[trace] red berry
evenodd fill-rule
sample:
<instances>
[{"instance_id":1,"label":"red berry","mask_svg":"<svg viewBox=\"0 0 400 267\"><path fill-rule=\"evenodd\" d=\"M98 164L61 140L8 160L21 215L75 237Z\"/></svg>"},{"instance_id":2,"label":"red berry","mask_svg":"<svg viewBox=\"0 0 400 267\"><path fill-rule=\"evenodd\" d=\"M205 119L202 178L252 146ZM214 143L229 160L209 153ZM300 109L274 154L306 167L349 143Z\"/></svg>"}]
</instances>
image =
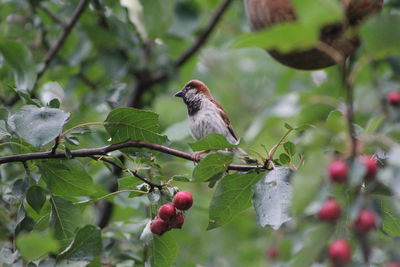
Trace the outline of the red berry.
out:
<instances>
[{"instance_id":1,"label":"red berry","mask_svg":"<svg viewBox=\"0 0 400 267\"><path fill-rule=\"evenodd\" d=\"M388 267L400 267L400 263L392 261L387 263L383 266Z\"/></svg>"},{"instance_id":2,"label":"red berry","mask_svg":"<svg viewBox=\"0 0 400 267\"><path fill-rule=\"evenodd\" d=\"M177 212L176 214L171 220L169 224L171 228L178 228L180 229L184 223L184 216L182 212Z\"/></svg>"},{"instance_id":3,"label":"red berry","mask_svg":"<svg viewBox=\"0 0 400 267\"><path fill-rule=\"evenodd\" d=\"M330 163L328 167L328 171L330 178L331 181L341 183L346 181L347 179L348 171L348 167L346 162L341 160L335 160Z\"/></svg>"},{"instance_id":4,"label":"red berry","mask_svg":"<svg viewBox=\"0 0 400 267\"><path fill-rule=\"evenodd\" d=\"M365 175L365 179L369 180L373 179L376 175L378 169L378 165L376 161L373 157L364 155L364 156L361 157L361 159L367 170L367 171Z\"/></svg>"},{"instance_id":5,"label":"red berry","mask_svg":"<svg viewBox=\"0 0 400 267\"><path fill-rule=\"evenodd\" d=\"M335 264L340 266L346 264L350 262L351 256L351 249L347 241L342 239L340 239L335 241L330 245L328 249L328 253L330 258L334 263Z\"/></svg>"},{"instance_id":6,"label":"red berry","mask_svg":"<svg viewBox=\"0 0 400 267\"><path fill-rule=\"evenodd\" d=\"M173 199L173 203L176 208L180 210L186 210L190 208L192 206L193 202L193 199L192 194L186 191L180 191L175 195Z\"/></svg>"},{"instance_id":7,"label":"red berry","mask_svg":"<svg viewBox=\"0 0 400 267\"><path fill-rule=\"evenodd\" d=\"M279 250L277 247L273 246L272 246L267 249L266 254L271 260L274 260L278 258L279 256Z\"/></svg>"},{"instance_id":8,"label":"red berry","mask_svg":"<svg viewBox=\"0 0 400 267\"><path fill-rule=\"evenodd\" d=\"M169 226L168 222L165 221L160 218L157 218L156 216L156 218L152 220L150 225L150 229L153 234L161 235L169 230Z\"/></svg>"},{"instance_id":9,"label":"red berry","mask_svg":"<svg viewBox=\"0 0 400 267\"><path fill-rule=\"evenodd\" d=\"M357 234L364 234L368 232L375 227L376 223L376 218L373 212L370 211L366 209L362 209L364 210L361 210L354 224L354 228Z\"/></svg>"},{"instance_id":10,"label":"red berry","mask_svg":"<svg viewBox=\"0 0 400 267\"><path fill-rule=\"evenodd\" d=\"M341 213L341 208L337 201L333 199L329 199L324 203L320 209L317 214L318 219L324 221L329 221L333 222L337 220L340 217Z\"/></svg>"},{"instance_id":11,"label":"red berry","mask_svg":"<svg viewBox=\"0 0 400 267\"><path fill-rule=\"evenodd\" d=\"M393 91L391 92L387 95L387 99L390 104L394 106L400 106L400 92L397 91Z\"/></svg>"},{"instance_id":12,"label":"red berry","mask_svg":"<svg viewBox=\"0 0 400 267\"><path fill-rule=\"evenodd\" d=\"M165 204L161 206L158 211L158 215L161 219L165 221L169 221L171 219L175 216L176 212L174 205L170 204Z\"/></svg>"}]
</instances>

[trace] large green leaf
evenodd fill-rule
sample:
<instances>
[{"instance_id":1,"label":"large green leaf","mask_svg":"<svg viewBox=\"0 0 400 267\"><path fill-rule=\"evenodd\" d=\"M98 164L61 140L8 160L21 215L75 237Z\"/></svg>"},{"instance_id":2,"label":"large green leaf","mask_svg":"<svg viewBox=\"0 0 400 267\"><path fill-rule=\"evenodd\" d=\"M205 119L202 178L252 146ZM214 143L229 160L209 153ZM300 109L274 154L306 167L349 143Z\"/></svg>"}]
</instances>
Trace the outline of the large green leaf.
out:
<instances>
[{"instance_id":1,"label":"large green leaf","mask_svg":"<svg viewBox=\"0 0 400 267\"><path fill-rule=\"evenodd\" d=\"M158 114L153 112L147 111L131 108L119 108L114 110L110 113L106 119L105 127L112 139L112 143L117 143L122 142L128 140L140 140L149 142L154 143L162 143L166 141L167 137L159 133Z\"/></svg>"},{"instance_id":2,"label":"large green leaf","mask_svg":"<svg viewBox=\"0 0 400 267\"><path fill-rule=\"evenodd\" d=\"M172 232L168 232L160 236L154 234L153 241L153 247L152 251L153 253L152 258L152 262L154 267L164 267L171 266L175 261L178 254L178 246L175 240L174 233Z\"/></svg>"},{"instance_id":3,"label":"large green leaf","mask_svg":"<svg viewBox=\"0 0 400 267\"><path fill-rule=\"evenodd\" d=\"M269 172L259 181L255 184L254 189L253 205L257 216L257 221L260 226L270 225L275 230L279 228L284 223L291 219L289 212L290 212L291 197L292 189L290 183L290 177L292 173L291 169L286 167L279 167Z\"/></svg>"},{"instance_id":4,"label":"large green leaf","mask_svg":"<svg viewBox=\"0 0 400 267\"><path fill-rule=\"evenodd\" d=\"M400 32L397 28L392 25L400 25L400 14L392 14L386 14L381 16L377 16L368 21L361 29L361 35L366 48L367 52L375 58L378 59L384 58L397 53L400 51Z\"/></svg>"},{"instance_id":5,"label":"large green leaf","mask_svg":"<svg viewBox=\"0 0 400 267\"><path fill-rule=\"evenodd\" d=\"M38 165L42 173L44 180L52 194L63 196L86 196L93 195L96 191L93 184L91 176L87 173L85 169L78 160L74 159L70 160L47 160L43 161Z\"/></svg>"},{"instance_id":6,"label":"large green leaf","mask_svg":"<svg viewBox=\"0 0 400 267\"><path fill-rule=\"evenodd\" d=\"M318 189L324 177L326 166L323 155L315 150L305 161L305 165L300 168L299 170L294 173L293 182L292 209L293 215L296 216L300 215L303 211L311 202L314 198L317 193L318 193Z\"/></svg>"},{"instance_id":7,"label":"large green leaf","mask_svg":"<svg viewBox=\"0 0 400 267\"><path fill-rule=\"evenodd\" d=\"M20 137L24 139L29 143L37 147L47 144L52 141L61 133L63 126L68 119L70 114L59 109L49 108L44 107L40 108L32 105L28 105L23 107L8 119L8 124L12 130Z\"/></svg>"},{"instance_id":8,"label":"large green leaf","mask_svg":"<svg viewBox=\"0 0 400 267\"><path fill-rule=\"evenodd\" d=\"M23 45L17 42L13 41L8 41L4 40L0 42L0 52L3 56L7 62L13 69L16 83L17 90L26 93L31 90L35 83L37 75L36 74L36 67L32 56L29 50Z\"/></svg>"},{"instance_id":9,"label":"large green leaf","mask_svg":"<svg viewBox=\"0 0 400 267\"><path fill-rule=\"evenodd\" d=\"M72 202L59 197L53 196L50 200L51 204L50 223L50 228L53 230L55 238L61 242L64 248L72 239L75 231L80 223L81 214L78 207L74 206Z\"/></svg>"},{"instance_id":10,"label":"large green leaf","mask_svg":"<svg viewBox=\"0 0 400 267\"><path fill-rule=\"evenodd\" d=\"M319 37L320 28L325 25L335 22L340 21L342 14L340 5L337 1L325 0L294 0L293 3L295 6L297 18L297 22L286 22L275 25L265 30L258 32L245 34L241 36L234 42L233 47L238 48L252 46L257 46L266 49L275 49L285 53L296 49L297 50L306 49L311 47L318 41Z\"/></svg>"},{"instance_id":11,"label":"large green leaf","mask_svg":"<svg viewBox=\"0 0 400 267\"><path fill-rule=\"evenodd\" d=\"M313 46L317 42L318 38L317 31L313 31L309 29L307 25L303 25L298 23L283 23L273 27L259 32L243 34L236 39L231 48L241 48L245 47L254 46L260 47L266 49L274 49L278 50L282 52L288 52L295 49L306 49Z\"/></svg>"},{"instance_id":12,"label":"large green leaf","mask_svg":"<svg viewBox=\"0 0 400 267\"><path fill-rule=\"evenodd\" d=\"M62 252L58 257L58 259L83 260L91 260L95 257L100 255L102 249L102 245L101 230L97 226L93 225L87 225L79 230L76 235L74 239L67 249Z\"/></svg>"},{"instance_id":13,"label":"large green leaf","mask_svg":"<svg viewBox=\"0 0 400 267\"><path fill-rule=\"evenodd\" d=\"M227 167L232 161L233 157L232 153L212 153L202 160L199 163L193 170L193 177L194 181L199 182L203 182L222 172L226 171Z\"/></svg>"},{"instance_id":14,"label":"large green leaf","mask_svg":"<svg viewBox=\"0 0 400 267\"><path fill-rule=\"evenodd\" d=\"M229 143L224 136L216 133L211 133L204 138L200 140L190 144L189 145L192 149L194 151L208 150L215 149L231 148L236 146Z\"/></svg>"},{"instance_id":15,"label":"large green leaf","mask_svg":"<svg viewBox=\"0 0 400 267\"><path fill-rule=\"evenodd\" d=\"M251 201L253 193L252 188L255 183L264 175L264 173L250 172L252 173L242 174L238 173L225 176L218 184L211 202L209 210L209 223L207 229L210 230L221 226L227 223L234 218L237 214L251 206Z\"/></svg>"},{"instance_id":16,"label":"large green leaf","mask_svg":"<svg viewBox=\"0 0 400 267\"><path fill-rule=\"evenodd\" d=\"M295 267L308 267L312 265L324 247L323 244L326 244L326 241L329 240L333 232L333 227L329 224L321 224L314 227L308 232L303 245L302 249L295 254L292 261L290 266Z\"/></svg>"},{"instance_id":17,"label":"large green leaf","mask_svg":"<svg viewBox=\"0 0 400 267\"><path fill-rule=\"evenodd\" d=\"M50 234L43 234L35 231L28 233L19 235L16 240L16 244L23 258L28 261L37 259L44 256L50 252L57 252L59 245L57 241L53 239Z\"/></svg>"}]
</instances>

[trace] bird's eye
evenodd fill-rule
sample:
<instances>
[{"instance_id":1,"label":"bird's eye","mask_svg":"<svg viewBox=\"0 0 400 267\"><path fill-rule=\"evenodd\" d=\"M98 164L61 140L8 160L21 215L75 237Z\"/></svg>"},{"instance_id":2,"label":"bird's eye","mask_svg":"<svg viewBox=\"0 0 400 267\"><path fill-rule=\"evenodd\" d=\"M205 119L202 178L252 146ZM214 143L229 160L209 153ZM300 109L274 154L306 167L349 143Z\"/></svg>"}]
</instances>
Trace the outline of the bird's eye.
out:
<instances>
[{"instance_id":1,"label":"bird's eye","mask_svg":"<svg viewBox=\"0 0 400 267\"><path fill-rule=\"evenodd\" d=\"M191 89L191 87L190 86L186 86L184 90L187 91Z\"/></svg>"}]
</instances>

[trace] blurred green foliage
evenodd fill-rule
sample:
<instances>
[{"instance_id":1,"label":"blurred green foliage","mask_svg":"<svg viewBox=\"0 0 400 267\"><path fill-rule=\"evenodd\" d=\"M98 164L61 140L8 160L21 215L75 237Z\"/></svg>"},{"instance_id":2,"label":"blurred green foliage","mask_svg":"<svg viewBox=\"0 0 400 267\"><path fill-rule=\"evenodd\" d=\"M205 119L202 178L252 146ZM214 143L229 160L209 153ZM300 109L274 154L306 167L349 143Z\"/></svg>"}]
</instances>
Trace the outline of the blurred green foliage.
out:
<instances>
[{"instance_id":1,"label":"blurred green foliage","mask_svg":"<svg viewBox=\"0 0 400 267\"><path fill-rule=\"evenodd\" d=\"M320 26L343 17L339 4L331 1L293 1L299 9L299 23L282 25L263 33L250 33L242 1L233 1L201 50L179 67L175 62L197 39L219 6L218 0L91 0L59 51L47 67L44 60L72 17L80 1L20 0L0 0L0 102L0 156L50 150L54 148L70 157L72 150L104 146L129 139L136 139L163 144L187 152L229 146L217 136L194 143L188 132L186 106L172 95L191 79L199 79L206 83L227 112L237 135L241 138L240 146L255 158L268 157L268 151L282 139L291 124L295 128L277 149L273 157L275 166L283 165L295 170L292 179L293 192L291 210L293 218L277 230L258 226L255 212L250 208L253 186L266 172L224 172L232 156L219 153L210 154L199 164L147 149L130 148L112 152L101 158L89 158L30 161L0 165L0 265L9 266L59 266L151 266L216 266L329 266L325 251L330 240L343 237L352 241L354 266L362 266L362 252L356 237L351 232L351 222L364 202L379 216L378 229L369 235L372 266L381 266L387 261L400 259L398 245L400 212L399 199L400 166L399 162L400 114L398 107L389 106L385 98L388 92L399 90L400 70L400 30L396 26L400 19L400 9L395 0L387 1L381 14L370 19L359 28L362 44L349 61L354 89L355 127L360 146L357 152L377 155L381 168L376 181L366 185L371 194L366 199L350 190L361 186L365 168L356 162L351 166L353 177L349 185L332 185L327 182L326 164L338 155L349 157L350 150L344 88L340 69L336 66L313 72L295 70L277 63L261 47L277 48L282 51L312 46L317 39ZM161 203L170 202L174 187L192 192L195 205L186 213L183 229L170 232L154 239L147 225ZM344 214L335 227L318 222L313 215L329 196L335 196L343 206ZM156 190L146 194L150 187L134 177L136 173L152 182L170 185L162 194ZM268 247L278 247L281 253L275 263L264 254ZM166 77L149 84L145 82L161 73ZM127 109L134 96L135 106L149 111ZM53 140L63 132L59 145L55 148ZM111 214L108 209L105 199L114 205ZM111 216L105 225L100 224L107 214ZM119 166L136 172L118 171ZM125 192L107 194L118 189ZM112 162L105 165L102 158Z\"/></svg>"}]
</instances>

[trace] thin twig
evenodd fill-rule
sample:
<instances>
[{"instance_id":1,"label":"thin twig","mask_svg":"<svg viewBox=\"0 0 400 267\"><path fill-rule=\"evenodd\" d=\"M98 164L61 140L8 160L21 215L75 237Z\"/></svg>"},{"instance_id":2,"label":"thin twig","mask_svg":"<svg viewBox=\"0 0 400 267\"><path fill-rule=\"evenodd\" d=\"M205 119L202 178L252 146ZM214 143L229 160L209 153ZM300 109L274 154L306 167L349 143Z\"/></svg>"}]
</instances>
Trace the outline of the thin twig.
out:
<instances>
[{"instance_id":1,"label":"thin twig","mask_svg":"<svg viewBox=\"0 0 400 267\"><path fill-rule=\"evenodd\" d=\"M342 82L344 87L346 91L346 107L347 111L346 112L348 127L349 134L351 141L350 161L351 160L352 160L356 157L357 151L357 140L356 133L354 125L354 93L353 86L349 78L349 71L347 67L346 61L344 61L339 65L341 70L342 78Z\"/></svg>"},{"instance_id":2,"label":"thin twig","mask_svg":"<svg viewBox=\"0 0 400 267\"><path fill-rule=\"evenodd\" d=\"M123 142L102 147L94 148L81 149L69 151L72 157L86 157L103 155L107 155L107 153L125 148L133 147L138 148L145 148L157 151L177 157L195 162L197 161L195 155L161 145L147 142L143 141L137 141L129 140ZM68 155L63 151L59 151L53 154L50 150L45 152L38 152L22 154L12 155L8 156L0 157L0 164L15 162L21 162L29 160L51 159L60 158L68 158ZM247 171L252 170L261 169L265 169L261 166L249 165L240 165L232 164L227 166L227 170Z\"/></svg>"},{"instance_id":3,"label":"thin twig","mask_svg":"<svg viewBox=\"0 0 400 267\"><path fill-rule=\"evenodd\" d=\"M147 180L138 174L137 171L135 171L127 169L127 170L129 173L137 178L142 181L149 185L151 187L150 191L153 191L154 188L159 188L157 189L162 190L162 185L155 184Z\"/></svg>"},{"instance_id":4,"label":"thin twig","mask_svg":"<svg viewBox=\"0 0 400 267\"><path fill-rule=\"evenodd\" d=\"M55 138L55 142L51 150L51 153L54 154L55 154L56 151L59 145L60 141L60 135L59 135Z\"/></svg>"},{"instance_id":5,"label":"thin twig","mask_svg":"<svg viewBox=\"0 0 400 267\"><path fill-rule=\"evenodd\" d=\"M128 171L129 173L145 183L149 185L151 189L150 191L151 191L155 188L157 188L160 190L161 190L163 186L158 184L153 183L142 177L135 171L121 168L119 165L112 161L106 158L102 157L95 156L91 156L92 159L99 160L103 161L113 166L115 167L113 168L118 168L122 170L123 171Z\"/></svg>"},{"instance_id":6,"label":"thin twig","mask_svg":"<svg viewBox=\"0 0 400 267\"><path fill-rule=\"evenodd\" d=\"M57 24L62 25L60 26L66 27L65 23L59 18L51 12L48 8L44 6L40 3L36 2L35 5L36 8L40 10L44 13L52 20Z\"/></svg>"},{"instance_id":7,"label":"thin twig","mask_svg":"<svg viewBox=\"0 0 400 267\"><path fill-rule=\"evenodd\" d=\"M229 6L233 1L231 0L224 0L215 12L205 28L204 28L202 32L194 43L176 60L174 64L176 68L178 68L187 62L202 46L208 39L213 30L218 23L222 17L222 16Z\"/></svg>"},{"instance_id":8,"label":"thin twig","mask_svg":"<svg viewBox=\"0 0 400 267\"><path fill-rule=\"evenodd\" d=\"M349 135L351 140L351 148L349 160L353 162L357 155L357 150L358 142L354 125L354 90L352 81L350 75L350 71L346 61L344 61L339 65L341 70L343 87L345 88L346 92L346 97L347 119ZM366 236L358 236L365 265L369 266L370 247ZM363 193L358 189L357 192L359 193Z\"/></svg>"}]
</instances>

